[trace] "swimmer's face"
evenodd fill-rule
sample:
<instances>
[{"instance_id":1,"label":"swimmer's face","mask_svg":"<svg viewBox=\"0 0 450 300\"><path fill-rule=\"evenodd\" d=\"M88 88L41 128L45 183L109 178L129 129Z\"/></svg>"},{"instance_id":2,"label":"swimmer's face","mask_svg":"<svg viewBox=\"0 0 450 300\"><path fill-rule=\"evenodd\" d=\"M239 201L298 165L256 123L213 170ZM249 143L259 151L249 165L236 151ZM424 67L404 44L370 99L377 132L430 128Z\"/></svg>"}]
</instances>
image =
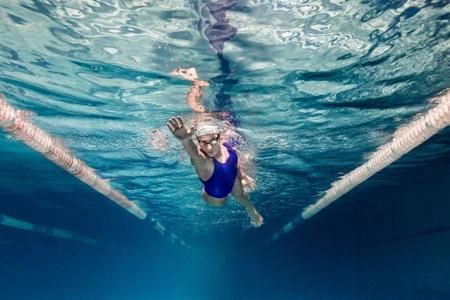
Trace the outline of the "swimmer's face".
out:
<instances>
[{"instance_id":1,"label":"swimmer's face","mask_svg":"<svg viewBox=\"0 0 450 300\"><path fill-rule=\"evenodd\" d=\"M197 139L203 152L205 152L208 156L213 157L216 155L220 148L220 142L219 144L220 136L221 135L215 134L207 134L209 135L205 135L197 137Z\"/></svg>"}]
</instances>

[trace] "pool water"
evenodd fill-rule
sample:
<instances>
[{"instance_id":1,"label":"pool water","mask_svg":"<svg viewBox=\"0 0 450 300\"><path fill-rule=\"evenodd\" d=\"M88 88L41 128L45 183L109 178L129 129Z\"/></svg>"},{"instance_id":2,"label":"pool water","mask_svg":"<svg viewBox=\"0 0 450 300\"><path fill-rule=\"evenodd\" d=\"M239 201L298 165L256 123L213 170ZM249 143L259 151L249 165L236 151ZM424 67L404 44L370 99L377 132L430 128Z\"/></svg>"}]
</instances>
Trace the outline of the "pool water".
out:
<instances>
[{"instance_id":1,"label":"pool water","mask_svg":"<svg viewBox=\"0 0 450 300\"><path fill-rule=\"evenodd\" d=\"M450 187L450 130L446 128L345 194L329 206L270 244L263 244L322 197L342 177L367 162L377 150L393 141L396 131L419 119L440 103L442 94L449 88L450 6L447 1L333 1L231 0L207 1L50 0L14 1L0 0L0 94L15 109L22 110L27 120L51 136L56 145L67 150L147 214L145 220L138 219L5 131L0 131L0 215L36 226L32 230L0 225L1 272L0 289L3 299L450 299L450 224L448 220ZM172 72L191 69L210 86L203 87L202 105L221 126L245 162L245 171L256 180L257 189L248 194L265 221L261 228L254 228L243 206L230 197L225 207L208 207L201 198L202 186L186 152L165 125L171 116L180 116L191 126L202 114L194 112L186 100L193 81ZM61 231L69 232L78 239L61 238Z\"/></svg>"}]
</instances>

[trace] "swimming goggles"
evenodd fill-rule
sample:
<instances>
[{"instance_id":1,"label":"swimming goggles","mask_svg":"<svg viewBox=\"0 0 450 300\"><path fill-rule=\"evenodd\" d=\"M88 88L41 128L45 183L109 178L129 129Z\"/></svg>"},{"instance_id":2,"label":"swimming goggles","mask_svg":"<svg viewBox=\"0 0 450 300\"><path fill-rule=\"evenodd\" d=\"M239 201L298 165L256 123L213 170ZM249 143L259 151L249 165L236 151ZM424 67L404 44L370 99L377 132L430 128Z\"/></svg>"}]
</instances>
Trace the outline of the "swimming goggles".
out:
<instances>
[{"instance_id":1,"label":"swimming goggles","mask_svg":"<svg viewBox=\"0 0 450 300\"><path fill-rule=\"evenodd\" d=\"M211 145L215 145L217 144L220 137L220 133L217 137L208 142L204 141L202 141L197 138L198 141L201 146Z\"/></svg>"}]
</instances>

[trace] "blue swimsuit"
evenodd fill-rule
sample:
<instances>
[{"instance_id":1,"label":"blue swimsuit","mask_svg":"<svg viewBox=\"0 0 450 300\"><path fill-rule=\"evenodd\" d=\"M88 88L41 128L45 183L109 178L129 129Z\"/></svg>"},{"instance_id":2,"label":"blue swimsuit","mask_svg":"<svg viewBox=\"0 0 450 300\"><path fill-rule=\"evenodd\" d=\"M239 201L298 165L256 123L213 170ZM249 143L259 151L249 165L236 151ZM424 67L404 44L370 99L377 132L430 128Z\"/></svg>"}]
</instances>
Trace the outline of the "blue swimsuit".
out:
<instances>
[{"instance_id":1,"label":"blue swimsuit","mask_svg":"<svg viewBox=\"0 0 450 300\"><path fill-rule=\"evenodd\" d=\"M224 198L232 191L238 171L238 157L236 152L227 143L223 143L229 154L228 160L224 163L222 163L213 158L214 166L214 170L212 176L206 181L200 180L204 185L204 189L208 195L217 198Z\"/></svg>"}]
</instances>

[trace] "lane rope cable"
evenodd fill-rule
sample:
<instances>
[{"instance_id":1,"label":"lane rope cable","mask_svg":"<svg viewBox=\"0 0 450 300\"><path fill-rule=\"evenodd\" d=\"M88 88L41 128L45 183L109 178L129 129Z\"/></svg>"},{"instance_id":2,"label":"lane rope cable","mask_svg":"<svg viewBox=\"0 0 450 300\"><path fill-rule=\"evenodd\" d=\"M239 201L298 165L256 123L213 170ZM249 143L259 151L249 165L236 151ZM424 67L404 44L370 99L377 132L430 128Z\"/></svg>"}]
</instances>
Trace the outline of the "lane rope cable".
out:
<instances>
[{"instance_id":1,"label":"lane rope cable","mask_svg":"<svg viewBox=\"0 0 450 300\"><path fill-rule=\"evenodd\" d=\"M12 227L20 229L32 231L52 236L71 240L97 246L102 244L98 241L88 237L85 237L73 232L57 228L49 227L30 223L20 220L15 219L6 215L0 214L0 225ZM103 245L107 248L113 249L118 248L114 245L110 244L105 244Z\"/></svg>"},{"instance_id":2,"label":"lane rope cable","mask_svg":"<svg viewBox=\"0 0 450 300\"><path fill-rule=\"evenodd\" d=\"M45 132L27 120L23 111L11 107L9 103L4 100L0 93L0 127L33 149L95 190L108 198L137 217L145 221L150 222L152 227L157 230L163 235L167 236L174 242L179 242L179 244L192 250L190 246L174 234L169 232L163 225L151 218L139 207L119 191L112 189L108 181L103 179L97 175L93 169L87 166L85 162L75 157L66 149L57 143Z\"/></svg>"},{"instance_id":3,"label":"lane rope cable","mask_svg":"<svg viewBox=\"0 0 450 300\"><path fill-rule=\"evenodd\" d=\"M405 154L424 142L441 130L450 124L450 88L431 99L439 104L431 109L410 123L399 128L394 134L393 141L381 147L377 151L373 153L370 159L362 165L331 184L331 188L325 191L325 195L314 204L309 206L299 215L286 225L269 239L265 241L264 245L267 245L283 236L304 221L310 218L336 200L358 185L389 165Z\"/></svg>"}]
</instances>

